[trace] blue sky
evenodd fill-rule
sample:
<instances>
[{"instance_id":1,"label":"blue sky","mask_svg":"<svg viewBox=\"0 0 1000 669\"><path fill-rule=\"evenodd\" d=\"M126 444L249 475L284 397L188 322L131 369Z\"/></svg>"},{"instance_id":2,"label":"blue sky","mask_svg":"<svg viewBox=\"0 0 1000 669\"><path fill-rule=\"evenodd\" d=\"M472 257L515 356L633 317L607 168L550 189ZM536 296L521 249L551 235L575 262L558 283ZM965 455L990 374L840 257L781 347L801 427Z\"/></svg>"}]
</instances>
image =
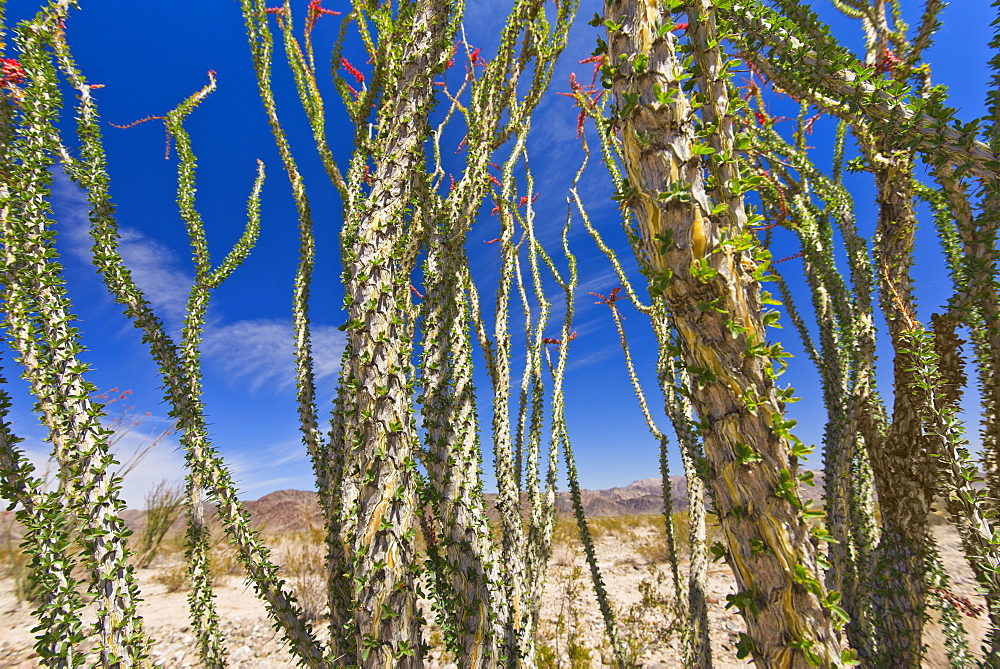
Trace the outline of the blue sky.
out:
<instances>
[{"instance_id":1,"label":"blue sky","mask_svg":"<svg viewBox=\"0 0 1000 669\"><path fill-rule=\"evenodd\" d=\"M164 113L206 83L206 70L218 72L219 88L188 119L199 162L198 206L206 224L212 256L217 262L239 237L258 157L267 167L260 242L246 264L213 296L205 339L205 403L213 438L248 500L284 488L312 489L311 468L299 438L295 409L289 309L296 252L296 219L287 184L258 98L238 4L231 0L186 0L169 3L130 3L84 0L68 21L69 40L89 81L105 85L97 92L110 162L111 188L124 238L123 256L170 328L177 331L192 274L184 229L175 205L175 157L164 160L165 130L158 121L123 130L109 126ZM648 433L631 390L611 316L588 292L606 293L618 285L610 267L576 219L570 239L581 266L575 325L580 335L571 348L566 387L568 425L584 488L607 488L658 475L657 443ZM148 440L168 424L154 366L139 336L106 293L89 260L85 199L63 176L57 173L54 187L59 247L88 350L82 357L93 366L89 379L102 389L133 390L126 403L145 419L118 444L123 453ZM318 257L312 311L321 410L325 412L333 395L343 341L338 240L340 212L336 191L324 177L285 67L277 62L275 84L281 114L306 179L316 222ZM588 77L591 66L577 63L592 52L598 31L586 24L601 3L585 0L551 88L533 120L528 153L540 193L536 206L540 238L554 251L565 216L567 189L581 158L571 102L553 92L567 90L570 71ZM950 86L951 101L964 121L983 115L992 14L989 0L961 0L943 10L944 25L927 55L937 82ZM803 399L789 408L803 442L819 444L825 419L815 373L787 323L777 333L795 357L785 378ZM914 272L923 318L945 303L950 287L930 219L923 219ZM175 436L159 442L126 481L123 492L130 506L140 505L146 491L160 479L181 480L184 463ZM468 247L484 304L491 304L498 263L498 247L482 243L496 237L499 227L487 204L469 235ZM581 187L593 222L617 248L625 247L617 210L601 167L592 165ZM7 351L4 370L16 399L10 418L33 459L43 464L49 448ZM643 317L621 302L637 366L653 409L661 406L653 372L655 343ZM508 2L471 3L465 26L470 43L489 58ZM850 177L860 226L870 234L875 216L873 193L867 174ZM348 154L351 130L327 84L329 135L341 160ZM860 29L818 0L812 3L851 47L860 48ZM339 19L322 16L313 36L322 60L336 34ZM8 26L36 11L36 0L14 0L7 5ZM832 124L824 119L812 139L817 148L829 142ZM880 371L885 397L891 396L888 348ZM485 426L489 424L489 405L484 395L479 412ZM324 7L345 11L346 0L325 0ZM907 11L912 25L923 4L910 2ZM779 240L775 258L798 250ZM558 336L559 301L548 336ZM791 262L781 267L792 281L798 268ZM489 388L484 374L477 381L481 392ZM671 462L672 473L681 473L676 455ZM484 456L489 483L492 455ZM293 3L300 18L307 2ZM661 430L670 427L658 411ZM365 57L351 58L361 68Z\"/></svg>"}]
</instances>

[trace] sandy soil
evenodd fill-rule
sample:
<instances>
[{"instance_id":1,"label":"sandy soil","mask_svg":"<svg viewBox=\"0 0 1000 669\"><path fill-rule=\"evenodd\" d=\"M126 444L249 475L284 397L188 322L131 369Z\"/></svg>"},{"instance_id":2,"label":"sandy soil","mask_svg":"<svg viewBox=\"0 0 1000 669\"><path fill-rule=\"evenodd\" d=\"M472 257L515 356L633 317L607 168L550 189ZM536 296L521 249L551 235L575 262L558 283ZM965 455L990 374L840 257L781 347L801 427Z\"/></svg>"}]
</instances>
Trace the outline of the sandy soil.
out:
<instances>
[{"instance_id":1,"label":"sandy soil","mask_svg":"<svg viewBox=\"0 0 1000 669\"><path fill-rule=\"evenodd\" d=\"M626 616L632 606L632 615L622 627L635 648L647 648L641 655L642 667L682 667L675 622L656 603L669 600L673 586L666 566L657 559L655 525L626 532L607 532L597 540L598 555L611 599ZM576 647L577 666L604 666L609 659L601 619L581 551L570 540L556 543L543 602L539 636L546 652L562 659L560 666L570 667L568 651ZM267 619L253 591L237 576L222 578L217 588L218 607L233 667L274 668L295 666ZM158 580L181 567L177 557L172 556L154 562L152 568L139 570L138 576L144 599L140 607L148 631L156 641L153 654L157 665L167 667L198 667L187 617L186 593L170 591ZM33 620L26 605L19 605L14 596L14 583L9 574L0 580L0 667L38 667L32 645ZM735 643L744 627L739 616L725 609L726 595L734 592L731 572L723 563L712 564L709 586L710 620L715 666L721 668L751 666L735 657ZM948 526L934 527L946 566L953 579L952 592L981 605L982 601L975 593L975 583L957 545L957 536ZM930 648L925 667L948 667L936 622L928 623L926 640ZM973 638L969 647L977 651L986 629L985 616L964 619ZM436 648L429 666L448 666L450 660ZM644 601L639 588L644 580L650 583ZM439 641L440 635L429 630L430 641ZM319 625L320 636L324 636L323 624Z\"/></svg>"}]
</instances>

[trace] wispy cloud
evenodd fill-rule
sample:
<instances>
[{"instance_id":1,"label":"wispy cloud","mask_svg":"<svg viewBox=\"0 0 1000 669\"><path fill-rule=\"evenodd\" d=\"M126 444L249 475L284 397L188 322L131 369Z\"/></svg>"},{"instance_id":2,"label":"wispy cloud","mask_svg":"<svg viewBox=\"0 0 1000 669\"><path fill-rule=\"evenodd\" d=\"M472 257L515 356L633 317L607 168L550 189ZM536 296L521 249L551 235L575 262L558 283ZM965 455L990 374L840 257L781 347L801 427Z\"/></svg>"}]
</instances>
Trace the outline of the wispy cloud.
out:
<instances>
[{"instance_id":1,"label":"wispy cloud","mask_svg":"<svg viewBox=\"0 0 1000 669\"><path fill-rule=\"evenodd\" d=\"M220 367L230 376L247 382L253 391L268 385L282 391L294 382L293 330L290 321L270 319L241 320L226 324L213 319L206 328L203 351L209 362ZM183 268L181 260L173 250L135 228L120 227L120 253L133 278L159 316L176 332L184 318L188 293L192 282L192 275ZM91 240L89 236L88 205L84 192L75 186L63 172L57 170L54 174L54 204L64 251L87 265L91 262ZM315 364L314 371L318 381L330 379L338 372L345 340L344 335L332 326L313 326L312 336Z\"/></svg>"},{"instance_id":2,"label":"wispy cloud","mask_svg":"<svg viewBox=\"0 0 1000 669\"><path fill-rule=\"evenodd\" d=\"M238 487L240 498L254 499L278 490L292 488L302 490L315 490L315 483L312 467L305 447L299 438L291 438L260 446L250 454L226 455L227 466Z\"/></svg>"},{"instance_id":3,"label":"wispy cloud","mask_svg":"<svg viewBox=\"0 0 1000 669\"><path fill-rule=\"evenodd\" d=\"M141 289L156 312L170 327L177 328L183 320L188 292L192 283L192 276L182 269L180 258L169 248L134 228L123 226L119 228L120 241L119 251L137 286ZM54 170L53 205L56 218L59 223L60 249L83 263L90 264L92 260L88 214L89 208L85 192L77 187L62 170Z\"/></svg>"},{"instance_id":4,"label":"wispy cloud","mask_svg":"<svg viewBox=\"0 0 1000 669\"><path fill-rule=\"evenodd\" d=\"M608 267L602 270L584 278L577 286L574 296L574 318L577 323L580 317L593 309L598 299L588 293L595 292L605 295L620 284L617 276L612 268ZM547 325L549 328L561 326L566 313L566 307L564 294L560 288L548 293L546 297L552 304Z\"/></svg>"},{"instance_id":5,"label":"wispy cloud","mask_svg":"<svg viewBox=\"0 0 1000 669\"><path fill-rule=\"evenodd\" d=\"M567 372L582 369L604 361L614 357L622 351L619 346L609 345L590 353L578 356L569 355L566 368Z\"/></svg>"},{"instance_id":6,"label":"wispy cloud","mask_svg":"<svg viewBox=\"0 0 1000 669\"><path fill-rule=\"evenodd\" d=\"M203 349L204 353L211 362L222 367L227 374L247 381L252 390L256 390L266 385L282 390L294 382L294 354L292 325L286 321L262 319L241 321L226 325L211 326L206 332ZM313 326L311 334L315 376L318 382L328 380L339 372L345 341L345 335L334 326Z\"/></svg>"},{"instance_id":7,"label":"wispy cloud","mask_svg":"<svg viewBox=\"0 0 1000 669\"><path fill-rule=\"evenodd\" d=\"M163 437L148 450L135 467L126 473L123 480L121 495L129 508L144 509L146 494L162 481L182 485L186 474L183 451L175 437ZM157 439L158 433L140 427L128 431L113 447L121 460L143 450Z\"/></svg>"},{"instance_id":8,"label":"wispy cloud","mask_svg":"<svg viewBox=\"0 0 1000 669\"><path fill-rule=\"evenodd\" d=\"M168 421L152 419L145 423L117 433L111 449L117 459L126 465L135 454L145 452L130 471L123 473L121 465L112 471L119 474L125 473L119 494L129 508L143 509L146 495L155 485L162 481L182 483L185 475L184 457L176 437L162 436L156 426L164 427ZM19 446L35 468L37 475L45 477L49 489L55 488L54 478L56 469L51 460L51 446L40 438L29 433L24 435L25 439ZM105 426L113 430L118 426L107 420Z\"/></svg>"},{"instance_id":9,"label":"wispy cloud","mask_svg":"<svg viewBox=\"0 0 1000 669\"><path fill-rule=\"evenodd\" d=\"M157 313L169 324L173 326L179 324L184 318L188 293L192 280L190 276L178 267L179 263L177 257L169 248L131 228L123 228L121 234L121 241L119 251L137 286L142 290Z\"/></svg>"}]
</instances>

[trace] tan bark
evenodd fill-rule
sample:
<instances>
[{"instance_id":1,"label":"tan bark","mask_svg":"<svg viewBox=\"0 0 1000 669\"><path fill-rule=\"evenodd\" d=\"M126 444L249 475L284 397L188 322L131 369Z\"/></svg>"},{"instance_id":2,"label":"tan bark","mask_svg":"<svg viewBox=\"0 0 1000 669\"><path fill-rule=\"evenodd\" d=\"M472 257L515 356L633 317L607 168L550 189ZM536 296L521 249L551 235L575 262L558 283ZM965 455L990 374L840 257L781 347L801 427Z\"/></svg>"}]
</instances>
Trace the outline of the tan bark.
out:
<instances>
[{"instance_id":1,"label":"tan bark","mask_svg":"<svg viewBox=\"0 0 1000 669\"><path fill-rule=\"evenodd\" d=\"M657 369L660 386L665 398L665 411L671 420L680 443L681 457L686 479L689 520L689 534L688 613L686 634L685 661L692 666L712 667L712 653L708 614L707 590L709 561L708 556L706 515L705 484L696 466L696 460L704 457L692 420L692 409L689 401L679 389L690 386L688 375L678 368L670 352L673 346L668 316L660 300L654 300L651 317L660 352Z\"/></svg>"},{"instance_id":2,"label":"tan bark","mask_svg":"<svg viewBox=\"0 0 1000 669\"><path fill-rule=\"evenodd\" d=\"M351 585L354 589L352 630L359 661L369 667L421 666L421 618L416 607L415 558L415 449L417 439L412 414L412 364L413 310L408 286L421 231L409 215L408 202L415 192L415 180L425 173L424 142L434 97L433 80L437 68L446 60L445 50L450 43L449 28L450 4L441 0L424 0L406 17L393 22L391 43L403 45L386 63L388 80L399 84L386 91L375 122L370 191L347 202L342 240L345 251L345 301L348 306L348 343L338 396L341 424L333 457L346 464L338 518Z\"/></svg>"},{"instance_id":3,"label":"tan bark","mask_svg":"<svg viewBox=\"0 0 1000 669\"><path fill-rule=\"evenodd\" d=\"M426 451L422 459L427 471L427 493L439 526L429 540L438 544L430 547L445 564L435 571L436 578L444 581L440 586L445 615L453 616L461 650L458 660L461 667L496 667L505 625L495 625L510 612L500 588L495 549L492 541L482 493L478 431L472 373L472 351L468 319L463 302L464 292L461 287L461 269L464 265L464 237L443 225L430 237L425 275L426 305L422 326L424 351L423 374L423 421L426 432Z\"/></svg>"},{"instance_id":4,"label":"tan bark","mask_svg":"<svg viewBox=\"0 0 1000 669\"><path fill-rule=\"evenodd\" d=\"M661 14L660 3L649 0L607 1L604 16L618 27L609 30L607 65L613 69L612 89L623 118L618 119L630 192L624 193L634 213L651 267L654 292L661 292L680 337L681 355L693 378L691 401L701 419L710 485L725 540L728 558L740 588L733 601L746 620L754 658L761 667L834 666L841 659L841 647L831 615L817 595L823 594L808 526L799 509L796 465L792 460L770 371L772 359L753 347L765 341L755 261L744 252L735 252L721 241L744 232L731 206L728 227L711 213L700 159L692 150L695 140L691 107L679 88L681 72L669 33L657 34L669 17ZM737 456L747 448L757 460ZM660 100L657 92L674 97Z\"/></svg>"},{"instance_id":5,"label":"tan bark","mask_svg":"<svg viewBox=\"0 0 1000 669\"><path fill-rule=\"evenodd\" d=\"M916 224L912 191L912 158L877 142L869 148L869 159L874 163L879 211L875 245L883 311L886 315L895 351L894 364L895 396L891 423L883 438L875 440L869 447L882 518L882 535L875 553L876 585L873 589L873 619L876 625L878 644L876 662L901 667L918 667L922 656L922 632L926 593L925 565L926 523L932 498L935 463L928 453L914 392L914 368L918 363L905 336L914 325L909 270Z\"/></svg>"}]
</instances>

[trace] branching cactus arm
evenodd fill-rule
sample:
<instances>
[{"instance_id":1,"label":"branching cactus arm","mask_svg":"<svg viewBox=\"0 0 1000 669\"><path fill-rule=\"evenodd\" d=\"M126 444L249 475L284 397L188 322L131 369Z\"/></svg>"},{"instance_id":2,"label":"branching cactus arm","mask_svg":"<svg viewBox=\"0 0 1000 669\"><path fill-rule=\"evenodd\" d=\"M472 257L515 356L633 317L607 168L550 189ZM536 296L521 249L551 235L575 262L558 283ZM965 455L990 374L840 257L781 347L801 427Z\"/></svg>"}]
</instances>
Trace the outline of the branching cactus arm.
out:
<instances>
[{"instance_id":1,"label":"branching cactus arm","mask_svg":"<svg viewBox=\"0 0 1000 669\"><path fill-rule=\"evenodd\" d=\"M163 324L150 307L143 293L135 284L118 251L119 237L107 185L106 159L101 141L96 105L89 86L79 71L61 34L57 34L55 42L61 68L80 95L77 131L83 147L80 160L69 160L65 165L71 177L87 191L90 206L94 261L110 292L124 307L125 313L142 332L165 382L167 399L180 429L193 434L207 434L202 407L188 396L189 382L185 372L182 352L166 333ZM198 451L195 467L203 485L215 502L228 532L239 549L240 560L247 569L251 581L290 641L290 647L308 666L317 666L323 654L307 624L297 616L294 600L276 576L276 567L268 561L268 552L250 525L248 515L236 497L234 485L220 458L208 444Z\"/></svg>"},{"instance_id":2,"label":"branching cactus arm","mask_svg":"<svg viewBox=\"0 0 1000 669\"><path fill-rule=\"evenodd\" d=\"M726 552L741 591L730 599L745 617L750 635L741 645L765 666L834 665L841 662L842 648L824 590L798 492L789 425L778 408L759 302L759 279L765 268L745 252L732 252L730 242L742 233L741 220L719 215L733 210L730 202L710 203L698 156L712 146L696 143L690 106L679 87L680 71L669 30L673 25L655 3L624 1L605 3L608 46L604 68L616 98L628 192L623 194L636 213L649 264L663 279L665 304L679 333L682 358L693 375L691 399L702 420L711 489L727 543ZM722 72L708 72L706 78L721 77Z\"/></svg>"},{"instance_id":3,"label":"branching cactus arm","mask_svg":"<svg viewBox=\"0 0 1000 669\"><path fill-rule=\"evenodd\" d=\"M692 419L692 409L689 398L690 378L676 357L678 352L673 331L661 297L655 298L649 306L641 302L619 259L592 224L578 192L573 188L570 193L587 230L611 263L626 295L639 311L649 316L658 344L657 375L664 401L664 407L679 442L686 483L689 518L689 540L690 562L688 577L687 615L683 637L685 663L691 666L708 667L712 662L712 651L709 630L707 593L708 573L708 556L704 473L695 464L704 461L702 446ZM609 123L603 116L603 108L578 95L577 100L586 115L594 119L597 125L603 158L618 192L623 192L624 177L614 157L620 147ZM660 456L663 481L664 512L669 545L675 544L673 533L671 493L667 466L665 437L660 433L661 451ZM649 273L641 239L633 228L633 217L630 211L622 209L622 226L638 263ZM589 156L589 147L583 137L584 152ZM675 567L676 549L670 548L673 555L671 562ZM679 580L675 570L675 585L679 588ZM595 587L600 577L594 573Z\"/></svg>"},{"instance_id":4,"label":"branching cactus arm","mask_svg":"<svg viewBox=\"0 0 1000 669\"><path fill-rule=\"evenodd\" d=\"M480 452L472 372L472 354L469 317L461 284L462 270L468 263L462 243L464 237L454 234L452 227L443 221L436 226L430 237L424 275L425 296L423 326L423 416L427 446L423 461L428 473L426 487L428 500L435 512L437 550L448 566L434 573L448 581L449 597L440 602L440 607L455 618L457 645L454 652L472 667L497 666L503 629L510 624L507 614L509 609L500 576L501 570L490 533L482 491Z\"/></svg>"},{"instance_id":5,"label":"branching cactus arm","mask_svg":"<svg viewBox=\"0 0 1000 669\"><path fill-rule=\"evenodd\" d=\"M854 491L853 479L865 441L860 437L859 410L866 414L878 408L871 401L874 364L875 336L870 295L874 281L865 242L856 235L852 200L844 188L816 169L803 148L791 145L775 131L758 93L752 151L761 157L754 169L762 178L760 192L768 219L789 228L797 235L802 246L802 261L812 297L820 345L814 346L804 315L796 307L787 284L775 270L783 303L821 377L828 419L824 437L824 481L828 529L833 537L828 554L827 585L843 594L840 604L851 617L846 630L851 644L864 657L870 657L874 647L870 599L867 595L867 556L875 544L860 544L854 538L868 534L853 525L874 526L875 520L865 500ZM852 286L840 275L834 253L832 226L839 228L847 247Z\"/></svg>"},{"instance_id":6,"label":"branching cactus arm","mask_svg":"<svg viewBox=\"0 0 1000 669\"><path fill-rule=\"evenodd\" d=\"M868 127L876 134L904 135L909 145L938 161L961 167L986 182L996 182L998 157L995 151L977 138L975 127L952 127L953 111L944 105L944 95L939 91L932 91L925 97L913 97L909 87L897 81L875 78L876 67L862 64L822 29L813 30L805 38L800 31L801 23L781 16L756 0L734 0L725 20L744 56L751 65L784 90L854 124ZM811 25L821 25L813 13L800 6L800 15L809 17Z\"/></svg>"},{"instance_id":7,"label":"branching cactus arm","mask_svg":"<svg viewBox=\"0 0 1000 669\"><path fill-rule=\"evenodd\" d=\"M53 35L60 34L60 8L52 7L20 26L15 39L22 54L22 64L29 82L23 91L24 100L16 121L12 117L9 98L2 101L15 128L5 152L0 223L4 256L4 327L37 401L59 468L60 488L57 496L41 506L51 514L61 504L63 519L57 526L79 524L84 564L89 571L97 603L97 651L101 662L136 666L146 659L149 643L136 610L137 590L126 544L127 531L119 513L124 506L117 493L119 483L108 469L113 460L108 448L108 432L99 422L104 412L90 399L94 388L84 377L88 367L76 357L84 348L72 323L71 305L53 244L52 217L49 199L52 177L50 170L61 150L55 124L61 104L57 72L49 47ZM73 632L76 599L54 580L65 574L58 568L52 577L44 577L59 595L59 604L51 611L60 630ZM58 528L54 536L58 545L36 552L35 561L67 548ZM68 646L80 640L77 631L68 640L46 648L48 655L60 648L73 655Z\"/></svg>"},{"instance_id":8,"label":"branching cactus arm","mask_svg":"<svg viewBox=\"0 0 1000 669\"><path fill-rule=\"evenodd\" d=\"M33 476L34 468L24 453L16 446L20 439L13 433L5 419L11 403L6 391L0 390L0 496L20 505L15 514L15 519L25 527L24 544L30 556L28 567L32 585L45 594L40 607L32 612L44 633L36 642L35 649L42 661L58 662L67 667L83 666L86 656L80 645L86 639L81 614L84 604L78 589L79 583L72 573L76 563L70 551L63 501L59 492L45 494L43 480ZM0 204L0 219L10 214L9 210ZM7 380L0 376L0 384Z\"/></svg>"}]
</instances>

